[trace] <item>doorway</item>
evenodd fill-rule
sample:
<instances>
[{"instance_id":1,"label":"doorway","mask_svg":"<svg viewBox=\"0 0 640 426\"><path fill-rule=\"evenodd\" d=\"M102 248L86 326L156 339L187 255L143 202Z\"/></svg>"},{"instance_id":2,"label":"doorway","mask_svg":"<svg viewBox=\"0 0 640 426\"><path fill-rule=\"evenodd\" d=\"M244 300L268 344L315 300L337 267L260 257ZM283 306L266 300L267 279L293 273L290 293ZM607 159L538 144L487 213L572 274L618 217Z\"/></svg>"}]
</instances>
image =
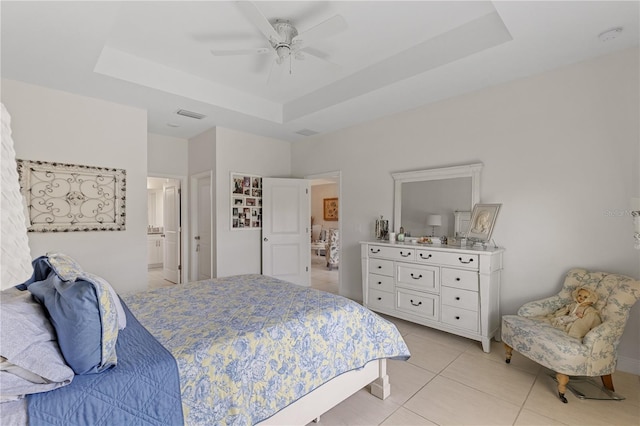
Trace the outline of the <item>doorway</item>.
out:
<instances>
[{"instance_id":1,"label":"doorway","mask_svg":"<svg viewBox=\"0 0 640 426\"><path fill-rule=\"evenodd\" d=\"M340 294L341 273L340 262L341 246L340 242L341 230L340 222L341 198L341 175L339 171L307 176L311 183L311 236L312 242L311 247L311 268L310 287L335 294ZM337 218L330 214L325 217L325 203L331 204L335 198L338 209Z\"/></svg>"},{"instance_id":2,"label":"doorway","mask_svg":"<svg viewBox=\"0 0 640 426\"><path fill-rule=\"evenodd\" d=\"M147 237L148 259L147 263L149 274L148 287L154 288L171 286L182 282L182 210L181 189L182 183L181 179L165 177L147 177L148 215Z\"/></svg>"}]
</instances>

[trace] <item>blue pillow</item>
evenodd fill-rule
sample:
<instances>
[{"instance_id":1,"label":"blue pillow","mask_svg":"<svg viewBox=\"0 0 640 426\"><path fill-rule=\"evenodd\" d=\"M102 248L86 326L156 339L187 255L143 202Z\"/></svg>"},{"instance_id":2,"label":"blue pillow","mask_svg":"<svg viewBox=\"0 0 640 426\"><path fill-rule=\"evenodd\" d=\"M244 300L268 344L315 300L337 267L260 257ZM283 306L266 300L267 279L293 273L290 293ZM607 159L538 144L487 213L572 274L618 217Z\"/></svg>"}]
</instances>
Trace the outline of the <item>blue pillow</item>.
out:
<instances>
[{"instance_id":1,"label":"blue pillow","mask_svg":"<svg viewBox=\"0 0 640 426\"><path fill-rule=\"evenodd\" d=\"M63 255L56 254L34 260L34 271L38 271L26 285L36 300L45 307L56 332L60 349L68 365L78 374L99 373L117 364L117 358L115 349L118 333L118 322L116 308L110 292L104 285L100 278L83 272L73 260ZM49 272L45 280L37 275ZM48 270L44 265L49 265ZM40 278L39 282L34 280Z\"/></svg>"}]
</instances>

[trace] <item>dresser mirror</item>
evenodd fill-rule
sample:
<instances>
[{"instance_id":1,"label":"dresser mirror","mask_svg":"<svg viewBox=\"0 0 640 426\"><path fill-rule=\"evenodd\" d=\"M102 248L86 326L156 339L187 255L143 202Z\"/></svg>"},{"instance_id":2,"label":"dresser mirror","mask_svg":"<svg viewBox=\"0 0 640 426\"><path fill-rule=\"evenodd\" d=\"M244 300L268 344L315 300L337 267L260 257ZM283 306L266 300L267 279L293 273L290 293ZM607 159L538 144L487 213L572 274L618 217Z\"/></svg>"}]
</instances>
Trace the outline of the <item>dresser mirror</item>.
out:
<instances>
[{"instance_id":1,"label":"dresser mirror","mask_svg":"<svg viewBox=\"0 0 640 426\"><path fill-rule=\"evenodd\" d=\"M401 226L407 234L413 237L430 236L455 236L456 228L456 223L460 224L460 213L456 216L456 212L462 212L463 217L471 212L474 205L479 202L480 174L483 166L481 162L466 165L405 172L391 173L394 180L394 231L398 233Z\"/></svg>"}]
</instances>

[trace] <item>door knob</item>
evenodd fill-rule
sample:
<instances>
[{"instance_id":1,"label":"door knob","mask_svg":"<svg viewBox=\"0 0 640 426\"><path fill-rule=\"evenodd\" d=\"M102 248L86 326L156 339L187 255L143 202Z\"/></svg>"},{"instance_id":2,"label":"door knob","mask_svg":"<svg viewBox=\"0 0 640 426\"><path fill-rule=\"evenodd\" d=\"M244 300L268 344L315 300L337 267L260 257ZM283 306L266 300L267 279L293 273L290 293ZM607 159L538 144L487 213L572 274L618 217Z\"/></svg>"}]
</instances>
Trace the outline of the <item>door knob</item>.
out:
<instances>
[{"instance_id":1,"label":"door knob","mask_svg":"<svg viewBox=\"0 0 640 426\"><path fill-rule=\"evenodd\" d=\"M194 239L196 240L200 240L200 236L195 236Z\"/></svg>"},{"instance_id":2,"label":"door knob","mask_svg":"<svg viewBox=\"0 0 640 426\"><path fill-rule=\"evenodd\" d=\"M264 237L263 241L268 242L269 241L267 237Z\"/></svg>"}]
</instances>

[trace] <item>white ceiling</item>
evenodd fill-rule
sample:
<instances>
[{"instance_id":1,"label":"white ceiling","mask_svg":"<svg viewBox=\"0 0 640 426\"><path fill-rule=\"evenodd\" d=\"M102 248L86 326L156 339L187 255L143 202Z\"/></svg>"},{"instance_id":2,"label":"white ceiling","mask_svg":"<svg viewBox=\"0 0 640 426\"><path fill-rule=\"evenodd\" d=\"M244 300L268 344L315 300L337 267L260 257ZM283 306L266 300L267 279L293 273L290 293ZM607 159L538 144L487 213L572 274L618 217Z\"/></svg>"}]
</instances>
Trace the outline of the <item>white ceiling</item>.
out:
<instances>
[{"instance_id":1,"label":"white ceiling","mask_svg":"<svg viewBox=\"0 0 640 426\"><path fill-rule=\"evenodd\" d=\"M148 131L188 139L216 125L290 141L303 140L307 137L295 133L303 129L325 133L471 91L638 45L640 13L639 1L566 2L412 1L310 1L254 2L261 13L273 23L276 19L287 20L302 32L337 14L346 20L347 30L309 46L307 59L291 61L291 72L276 83L267 81L276 53L256 56L213 56L211 50L249 49L269 46L265 39L234 1L183 1L105 2L81 1L1 2L1 72L3 77L148 109ZM604 42L597 35L616 26L625 28L615 39ZM175 115L180 108L206 115L202 121Z\"/></svg>"}]
</instances>

